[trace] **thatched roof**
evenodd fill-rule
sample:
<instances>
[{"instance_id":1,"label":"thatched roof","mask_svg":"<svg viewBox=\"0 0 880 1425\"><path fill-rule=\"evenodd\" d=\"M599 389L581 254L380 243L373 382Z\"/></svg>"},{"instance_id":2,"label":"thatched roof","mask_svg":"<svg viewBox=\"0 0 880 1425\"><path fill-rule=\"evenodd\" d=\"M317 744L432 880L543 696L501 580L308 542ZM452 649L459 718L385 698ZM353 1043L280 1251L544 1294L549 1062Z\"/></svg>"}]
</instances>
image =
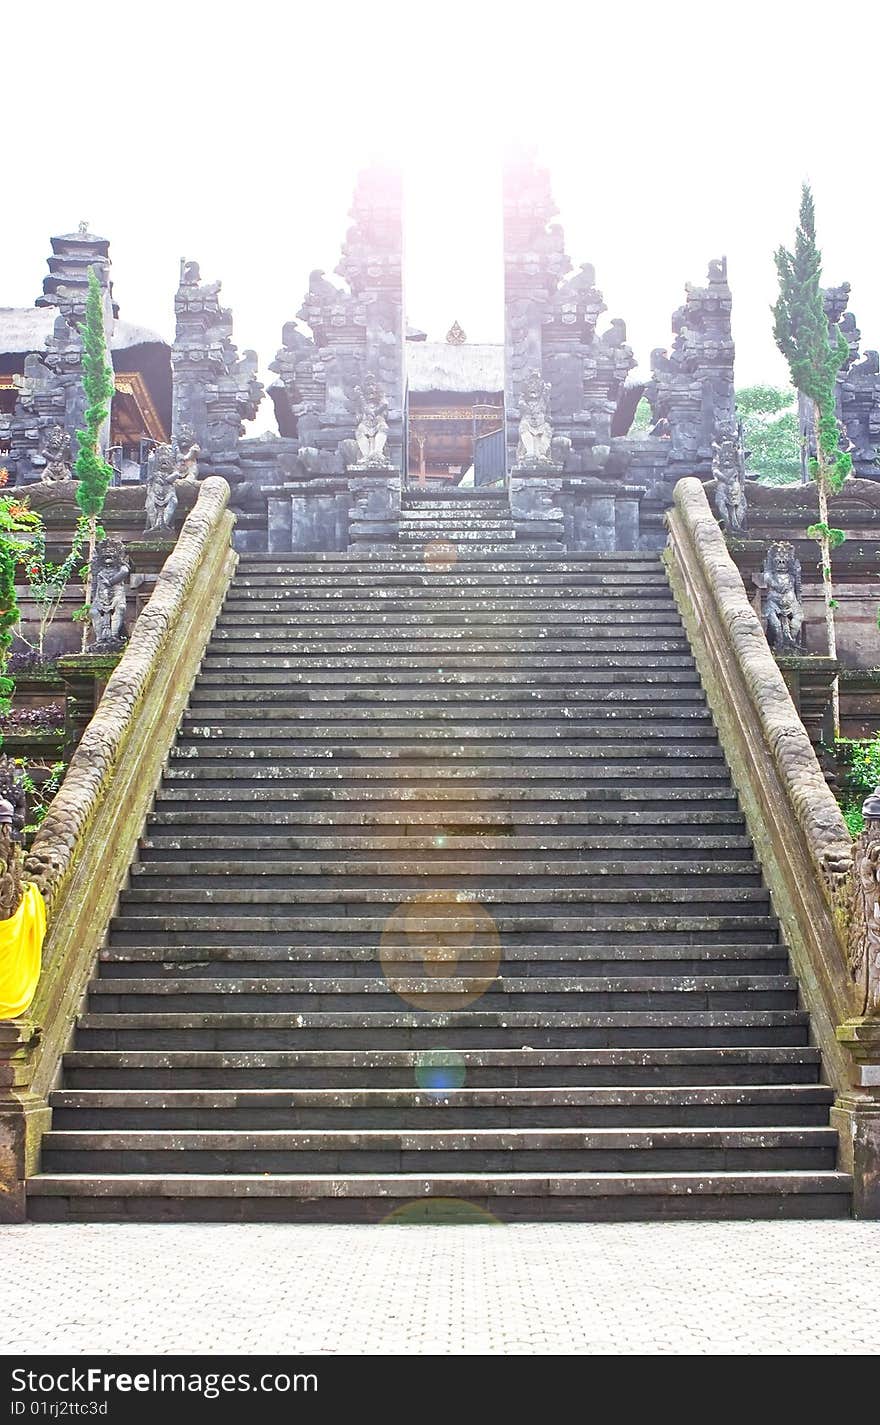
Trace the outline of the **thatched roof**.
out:
<instances>
[{"instance_id":1,"label":"thatched roof","mask_svg":"<svg viewBox=\"0 0 880 1425\"><path fill-rule=\"evenodd\" d=\"M53 332L54 323L59 314L58 307L0 308L0 354L42 352ZM167 345L163 337L147 328L117 319L110 343L111 349L115 351L127 350L139 345L158 343Z\"/></svg>"},{"instance_id":2,"label":"thatched roof","mask_svg":"<svg viewBox=\"0 0 880 1425\"><path fill-rule=\"evenodd\" d=\"M406 342L405 349L408 384L411 392L425 393L434 391L465 393L475 392L500 393L504 387L504 347L499 344L458 344L425 341L421 342Z\"/></svg>"}]
</instances>

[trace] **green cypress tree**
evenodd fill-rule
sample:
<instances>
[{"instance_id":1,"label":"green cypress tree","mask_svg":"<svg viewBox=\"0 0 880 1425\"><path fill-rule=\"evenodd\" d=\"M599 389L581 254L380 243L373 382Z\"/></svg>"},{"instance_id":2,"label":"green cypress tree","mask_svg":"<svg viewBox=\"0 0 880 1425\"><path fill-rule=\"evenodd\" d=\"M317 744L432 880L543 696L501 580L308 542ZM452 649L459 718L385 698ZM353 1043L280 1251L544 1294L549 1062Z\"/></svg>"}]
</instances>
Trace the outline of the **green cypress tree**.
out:
<instances>
[{"instance_id":1,"label":"green cypress tree","mask_svg":"<svg viewBox=\"0 0 880 1425\"><path fill-rule=\"evenodd\" d=\"M806 532L819 543L829 657L837 657L831 553L845 538L843 532L829 526L828 495L839 491L852 466L851 457L840 449L836 404L836 379L850 352L845 337L838 330L835 340L831 340L821 286L821 253L816 244L814 201L808 184L803 184L794 253L781 246L774 255L779 281L779 296L773 308L775 342L787 361L794 386L813 402L816 455L809 465L817 486L819 521ZM839 700L837 679L831 691L835 738L839 736Z\"/></svg>"},{"instance_id":2,"label":"green cypress tree","mask_svg":"<svg viewBox=\"0 0 880 1425\"><path fill-rule=\"evenodd\" d=\"M85 604L91 603L91 572L97 538L97 519L103 509L107 491L113 476L113 469L102 457L100 449L100 433L110 414L110 405L115 387L113 373L108 356L104 327L102 293L95 271L91 266L88 270L88 292L85 309L85 321L78 327L83 340L83 386L86 396L85 429L76 431L78 452L74 466L74 473L78 481L76 500L88 524L88 573L86 577ZM82 647L86 648L88 623L84 623Z\"/></svg>"}]
</instances>

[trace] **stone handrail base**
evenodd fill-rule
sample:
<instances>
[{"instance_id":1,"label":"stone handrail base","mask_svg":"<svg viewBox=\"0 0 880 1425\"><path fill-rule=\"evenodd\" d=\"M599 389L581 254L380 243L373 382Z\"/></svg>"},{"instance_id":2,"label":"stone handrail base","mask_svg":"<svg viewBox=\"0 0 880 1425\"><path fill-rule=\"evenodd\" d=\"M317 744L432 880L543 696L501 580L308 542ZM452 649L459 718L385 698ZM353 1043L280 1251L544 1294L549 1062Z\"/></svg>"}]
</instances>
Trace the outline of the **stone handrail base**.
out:
<instances>
[{"instance_id":1,"label":"stone handrail base","mask_svg":"<svg viewBox=\"0 0 880 1425\"><path fill-rule=\"evenodd\" d=\"M40 1138L50 1119L47 1101L69 1041L82 998L131 863L182 714L236 564L231 538L234 519L227 507L229 488L224 480L212 476L201 483L199 495L92 718L26 862L26 873L45 894L50 912L40 982L28 1016L0 1024L0 1222L24 1218L24 1180L37 1166Z\"/></svg>"},{"instance_id":2,"label":"stone handrail base","mask_svg":"<svg viewBox=\"0 0 880 1425\"><path fill-rule=\"evenodd\" d=\"M839 1096L832 1115L840 1132L842 1167L855 1175L855 1210L861 1215L880 1216L880 1133L879 1102L859 1074L846 1036L837 1030L859 1012L860 996L850 977L847 951L848 917L852 894L852 839L823 774L700 482L688 477L675 485L673 509L667 514L668 542L663 558L743 810L786 941L828 1080Z\"/></svg>"}]
</instances>

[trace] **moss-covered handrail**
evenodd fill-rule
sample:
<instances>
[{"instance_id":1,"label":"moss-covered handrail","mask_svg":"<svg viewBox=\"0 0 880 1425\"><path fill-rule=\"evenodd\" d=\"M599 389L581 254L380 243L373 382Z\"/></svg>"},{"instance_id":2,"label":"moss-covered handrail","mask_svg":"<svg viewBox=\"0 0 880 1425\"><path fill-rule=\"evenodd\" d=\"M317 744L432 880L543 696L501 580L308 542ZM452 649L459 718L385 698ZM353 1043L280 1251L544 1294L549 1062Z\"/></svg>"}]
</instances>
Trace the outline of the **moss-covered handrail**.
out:
<instances>
[{"instance_id":1,"label":"moss-covered handrail","mask_svg":"<svg viewBox=\"0 0 880 1425\"><path fill-rule=\"evenodd\" d=\"M847 923L852 890L852 838L799 717L699 479L685 477L675 485L673 509L667 514L669 540L663 557L747 821L784 933L830 1081L841 1091L850 1083L853 1062L834 1032L854 1009L855 993L847 963Z\"/></svg>"},{"instance_id":2,"label":"moss-covered handrail","mask_svg":"<svg viewBox=\"0 0 880 1425\"><path fill-rule=\"evenodd\" d=\"M211 476L201 483L198 497L87 728L26 861L26 876L42 890L50 912L41 975L31 1010L20 1019L0 1023L0 1220L20 1220L24 1212L24 1179L36 1167L40 1137L49 1120L48 1095L56 1079L85 990L141 836L143 825L236 563L231 538L234 519L228 508L229 488L225 480Z\"/></svg>"}]
</instances>

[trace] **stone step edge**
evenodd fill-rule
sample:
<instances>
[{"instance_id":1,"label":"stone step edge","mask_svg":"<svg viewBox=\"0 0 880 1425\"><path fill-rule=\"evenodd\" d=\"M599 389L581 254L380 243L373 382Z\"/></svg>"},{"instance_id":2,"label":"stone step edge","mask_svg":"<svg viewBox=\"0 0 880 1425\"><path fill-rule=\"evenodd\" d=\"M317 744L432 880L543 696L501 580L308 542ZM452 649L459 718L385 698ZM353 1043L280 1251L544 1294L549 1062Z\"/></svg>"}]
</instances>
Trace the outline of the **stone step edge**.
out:
<instances>
[{"instance_id":1,"label":"stone step edge","mask_svg":"<svg viewBox=\"0 0 880 1425\"><path fill-rule=\"evenodd\" d=\"M230 1174L131 1175L41 1174L28 1179L27 1191L30 1196L158 1197L163 1198L257 1197L334 1198L346 1197L399 1198L416 1201L437 1197L465 1199L475 1196L567 1197L648 1195L713 1197L734 1194L758 1195L852 1193L853 1177L835 1170L791 1170L771 1172L532 1174L525 1173L487 1174L315 1175L272 1174L260 1175Z\"/></svg>"}]
</instances>

